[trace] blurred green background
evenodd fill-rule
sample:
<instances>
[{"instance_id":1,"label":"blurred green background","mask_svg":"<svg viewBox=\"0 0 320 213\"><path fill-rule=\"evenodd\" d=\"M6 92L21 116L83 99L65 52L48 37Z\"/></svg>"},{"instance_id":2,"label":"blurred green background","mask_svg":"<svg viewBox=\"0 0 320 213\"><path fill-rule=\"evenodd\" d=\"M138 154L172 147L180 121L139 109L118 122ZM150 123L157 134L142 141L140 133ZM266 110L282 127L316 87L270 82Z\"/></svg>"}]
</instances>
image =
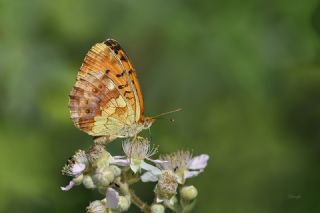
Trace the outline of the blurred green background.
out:
<instances>
[{"instance_id":1,"label":"blurred green background","mask_svg":"<svg viewBox=\"0 0 320 213\"><path fill-rule=\"evenodd\" d=\"M194 212L241 213L320 212L320 52L320 1L280 0L263 1L247 0L242 1L210 0L205 1L193 0L116 0L102 1L64 0L48 1L38 0L20 1L0 0L0 119L0 212L83 212L89 202L102 197L95 191L89 191L80 186L68 192L62 192L59 187L68 183L69 179L61 175L60 171L66 160L79 148L87 149L91 143L91 138L74 127L69 117L68 96L84 56L92 45L107 38L116 38L127 52L137 70L144 96L146 115L153 115L180 107L184 110L172 115L176 122L159 120L152 127L152 141L160 146L160 152L166 153L185 148L193 149L194 154L207 153L211 156L208 167L204 173L187 182L198 187L199 192L198 201ZM136 187L137 192L150 202L152 198L152 184L148 184L148 188ZM120 154L120 142L111 144L113 154ZM139 212L135 207L129 212Z\"/></svg>"}]
</instances>

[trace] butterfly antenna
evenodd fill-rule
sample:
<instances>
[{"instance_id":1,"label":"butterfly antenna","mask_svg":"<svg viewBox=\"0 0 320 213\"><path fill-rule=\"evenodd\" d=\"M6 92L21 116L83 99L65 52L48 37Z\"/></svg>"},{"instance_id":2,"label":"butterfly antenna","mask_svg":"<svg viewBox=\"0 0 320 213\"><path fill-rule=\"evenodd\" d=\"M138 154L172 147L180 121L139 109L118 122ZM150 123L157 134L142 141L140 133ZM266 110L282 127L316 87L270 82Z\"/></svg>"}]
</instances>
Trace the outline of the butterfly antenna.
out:
<instances>
[{"instance_id":1,"label":"butterfly antenna","mask_svg":"<svg viewBox=\"0 0 320 213\"><path fill-rule=\"evenodd\" d=\"M183 110L181 109L183 108L178 108L178 109L170 111L163 113L160 114L152 117L153 118L158 118L163 116L169 114Z\"/></svg>"}]
</instances>

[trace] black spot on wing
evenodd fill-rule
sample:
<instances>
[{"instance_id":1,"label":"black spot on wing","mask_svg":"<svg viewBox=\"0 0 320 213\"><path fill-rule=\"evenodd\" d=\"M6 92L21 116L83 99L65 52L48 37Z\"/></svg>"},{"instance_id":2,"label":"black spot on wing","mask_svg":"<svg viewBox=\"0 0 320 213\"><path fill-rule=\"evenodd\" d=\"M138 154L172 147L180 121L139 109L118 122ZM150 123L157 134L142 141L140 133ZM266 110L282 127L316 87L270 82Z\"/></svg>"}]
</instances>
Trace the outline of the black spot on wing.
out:
<instances>
[{"instance_id":1,"label":"black spot on wing","mask_svg":"<svg viewBox=\"0 0 320 213\"><path fill-rule=\"evenodd\" d=\"M123 54L120 58L121 61L123 61L127 62L126 56L125 58Z\"/></svg>"},{"instance_id":2,"label":"black spot on wing","mask_svg":"<svg viewBox=\"0 0 320 213\"><path fill-rule=\"evenodd\" d=\"M131 91L125 91L124 94L126 97L126 94L129 94L133 92Z\"/></svg>"},{"instance_id":3,"label":"black spot on wing","mask_svg":"<svg viewBox=\"0 0 320 213\"><path fill-rule=\"evenodd\" d=\"M118 74L116 74L116 78L117 76L119 78L124 76L125 72L124 70L122 73Z\"/></svg>"},{"instance_id":4,"label":"black spot on wing","mask_svg":"<svg viewBox=\"0 0 320 213\"><path fill-rule=\"evenodd\" d=\"M118 54L118 51L122 49L120 45L116 41L112 39L109 39L105 41L104 44L105 44L109 47L117 54Z\"/></svg>"},{"instance_id":5,"label":"black spot on wing","mask_svg":"<svg viewBox=\"0 0 320 213\"><path fill-rule=\"evenodd\" d=\"M122 89L128 86L128 83L124 84L126 85L119 85L118 88L121 89Z\"/></svg>"}]
</instances>

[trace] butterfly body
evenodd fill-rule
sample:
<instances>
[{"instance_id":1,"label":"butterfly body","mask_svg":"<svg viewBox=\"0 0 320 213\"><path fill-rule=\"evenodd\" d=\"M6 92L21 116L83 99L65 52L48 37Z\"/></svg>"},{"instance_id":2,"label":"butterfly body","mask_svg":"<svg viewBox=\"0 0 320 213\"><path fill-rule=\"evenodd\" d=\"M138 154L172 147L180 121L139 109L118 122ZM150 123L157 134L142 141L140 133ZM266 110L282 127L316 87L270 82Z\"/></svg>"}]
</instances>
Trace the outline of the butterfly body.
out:
<instances>
[{"instance_id":1,"label":"butterfly body","mask_svg":"<svg viewBox=\"0 0 320 213\"><path fill-rule=\"evenodd\" d=\"M135 137L142 130L150 127L154 120L150 117L145 117L143 113L144 108L141 90L136 74L136 72L125 52L115 40L109 39L104 42L94 45L89 51L86 56L78 74L76 83L70 94L69 106L71 117L76 127L92 136L99 137L103 137L110 141L119 138Z\"/></svg>"},{"instance_id":2,"label":"butterfly body","mask_svg":"<svg viewBox=\"0 0 320 213\"><path fill-rule=\"evenodd\" d=\"M116 136L119 138L123 138L134 137L140 132L145 129L149 129L151 127L153 120L144 119L146 120L142 123L141 122L132 124L133 125L126 125L122 128L119 131L119 135Z\"/></svg>"}]
</instances>

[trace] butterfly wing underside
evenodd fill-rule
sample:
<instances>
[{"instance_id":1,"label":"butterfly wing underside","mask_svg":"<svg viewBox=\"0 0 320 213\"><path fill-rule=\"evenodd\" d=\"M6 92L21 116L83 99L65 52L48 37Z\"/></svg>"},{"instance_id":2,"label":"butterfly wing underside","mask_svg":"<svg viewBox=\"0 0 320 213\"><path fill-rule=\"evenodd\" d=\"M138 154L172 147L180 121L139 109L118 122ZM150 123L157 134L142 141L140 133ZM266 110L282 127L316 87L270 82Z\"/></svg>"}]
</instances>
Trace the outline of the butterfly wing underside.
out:
<instances>
[{"instance_id":1,"label":"butterfly wing underside","mask_svg":"<svg viewBox=\"0 0 320 213\"><path fill-rule=\"evenodd\" d=\"M109 39L102 43L99 43L93 46L86 55L77 77L77 81L70 94L69 105L71 117L76 127L92 136L108 136L111 138L117 138L121 129L125 126L129 126L143 119L143 101L140 87L137 79L136 72L124 51L115 40Z\"/></svg>"}]
</instances>

